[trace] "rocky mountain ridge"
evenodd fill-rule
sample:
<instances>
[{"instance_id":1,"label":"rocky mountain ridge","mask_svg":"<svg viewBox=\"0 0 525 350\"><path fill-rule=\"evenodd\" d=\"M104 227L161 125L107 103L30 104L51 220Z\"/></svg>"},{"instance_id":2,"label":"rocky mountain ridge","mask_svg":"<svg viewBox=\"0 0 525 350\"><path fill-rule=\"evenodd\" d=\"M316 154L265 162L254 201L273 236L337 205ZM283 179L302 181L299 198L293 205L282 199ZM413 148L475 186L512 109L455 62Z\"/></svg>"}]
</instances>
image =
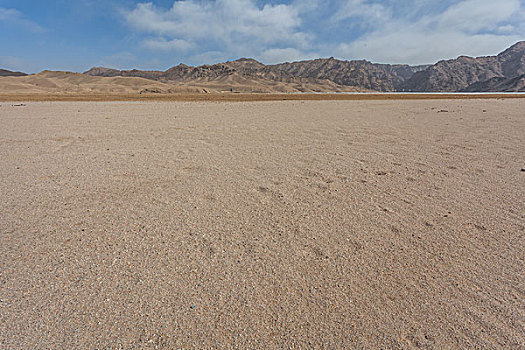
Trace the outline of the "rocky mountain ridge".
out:
<instances>
[{"instance_id":1,"label":"rocky mountain ridge","mask_svg":"<svg viewBox=\"0 0 525 350\"><path fill-rule=\"evenodd\" d=\"M280 64L272 66L279 70L284 71L294 76L306 76L319 79L328 79L341 85L360 86L371 90L387 92L396 91L399 85L415 73L427 68L429 66L420 66L377 64L365 60L355 61L343 61L332 58L326 59L318 59L314 60Z\"/></svg>"},{"instance_id":2,"label":"rocky mountain ridge","mask_svg":"<svg viewBox=\"0 0 525 350\"><path fill-rule=\"evenodd\" d=\"M492 91L516 91L512 84L494 84L495 81L511 80L525 73L525 41L521 41L496 56L491 56L474 58L465 56L461 56L456 59L441 61L423 71L416 73L399 86L399 91L428 92L452 92L467 91L471 92L482 91L477 89L497 89Z\"/></svg>"},{"instance_id":3,"label":"rocky mountain ridge","mask_svg":"<svg viewBox=\"0 0 525 350\"><path fill-rule=\"evenodd\" d=\"M346 61L333 58L302 61L269 65L265 65L255 60L243 58L239 60L216 64L193 67L181 64L164 71L123 71L101 68L94 68L84 73L89 75L110 76L129 76L146 78L165 82L214 81L230 76L248 79L259 79L286 83L330 81L338 85L383 92L448 92L503 91L520 91L521 87L513 79L525 73L525 41L521 41L496 56L476 57L461 56L455 59L440 61L433 65L419 66L379 64L363 60Z\"/></svg>"},{"instance_id":4,"label":"rocky mountain ridge","mask_svg":"<svg viewBox=\"0 0 525 350\"><path fill-rule=\"evenodd\" d=\"M8 70L2 69L0 69L0 77L15 76L25 76L28 74L21 72L16 72Z\"/></svg>"},{"instance_id":5,"label":"rocky mountain ridge","mask_svg":"<svg viewBox=\"0 0 525 350\"><path fill-rule=\"evenodd\" d=\"M333 58L327 58L267 65L250 58L245 58L211 65L191 66L180 64L164 71L154 70L122 70L100 67L95 67L83 73L87 76L106 77L133 77L156 81L164 84L194 86L204 89L211 89L216 91L237 90L241 87L243 92L337 92L360 91L405 92L519 92L524 90L525 60L525 41L521 41L495 56L477 57L461 56L455 59L440 61L433 65L414 66L395 64L378 64L363 60L346 61ZM25 73L0 70L0 76L16 77L26 75Z\"/></svg>"},{"instance_id":6,"label":"rocky mountain ridge","mask_svg":"<svg viewBox=\"0 0 525 350\"><path fill-rule=\"evenodd\" d=\"M349 86L365 90L384 91L395 91L400 84L415 73L428 67L426 66L419 66L376 64L366 61L343 61L332 58L271 65L265 65L253 59L242 58L238 60L218 64L193 67L181 64L164 71L146 71L132 70L122 71L100 67L95 67L84 73L88 75L111 77L118 76L124 76L139 77L166 82L170 81L174 82L205 81L212 82L229 76L276 81L284 83L312 83L330 81L338 85Z\"/></svg>"},{"instance_id":7,"label":"rocky mountain ridge","mask_svg":"<svg viewBox=\"0 0 525 350\"><path fill-rule=\"evenodd\" d=\"M461 92L499 92L503 91L516 92L525 92L525 74L524 74L511 78L499 77L495 77L485 81L474 83Z\"/></svg>"}]
</instances>

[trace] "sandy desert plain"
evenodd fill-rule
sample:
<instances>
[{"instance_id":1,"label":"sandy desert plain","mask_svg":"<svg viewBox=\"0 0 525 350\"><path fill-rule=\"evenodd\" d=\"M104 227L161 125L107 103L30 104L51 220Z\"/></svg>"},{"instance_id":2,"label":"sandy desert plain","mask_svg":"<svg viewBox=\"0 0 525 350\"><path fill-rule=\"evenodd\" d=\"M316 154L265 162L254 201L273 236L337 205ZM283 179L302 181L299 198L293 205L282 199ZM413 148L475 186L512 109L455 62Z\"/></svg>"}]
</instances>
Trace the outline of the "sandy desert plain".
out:
<instances>
[{"instance_id":1,"label":"sandy desert plain","mask_svg":"<svg viewBox=\"0 0 525 350\"><path fill-rule=\"evenodd\" d=\"M230 95L214 99L203 93L197 97L163 98L135 101L78 102L105 97L1 96L0 114L0 349L166 349L177 348L300 349L309 348L344 349L525 349L525 99L509 95L433 96L384 98L303 95Z\"/></svg>"}]
</instances>

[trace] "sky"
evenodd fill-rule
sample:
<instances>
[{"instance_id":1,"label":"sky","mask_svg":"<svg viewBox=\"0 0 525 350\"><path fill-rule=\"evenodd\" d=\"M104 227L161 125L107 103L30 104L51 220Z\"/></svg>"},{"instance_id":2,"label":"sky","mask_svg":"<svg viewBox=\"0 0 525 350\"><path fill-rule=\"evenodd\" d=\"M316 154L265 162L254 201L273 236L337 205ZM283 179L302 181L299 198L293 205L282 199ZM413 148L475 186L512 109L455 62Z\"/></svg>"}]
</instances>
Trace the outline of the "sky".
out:
<instances>
[{"instance_id":1,"label":"sky","mask_svg":"<svg viewBox=\"0 0 525 350\"><path fill-rule=\"evenodd\" d=\"M254 58L266 64L324 57L335 57L341 59L363 59L380 63L428 64L462 55L476 56L495 55L518 41L525 40L525 0L258 0L159 0L155 1L115 0L0 0L0 68L34 73L46 69L55 70L84 71L94 66L102 66L121 69L166 69L181 63L191 65L210 64L246 57Z\"/></svg>"}]
</instances>

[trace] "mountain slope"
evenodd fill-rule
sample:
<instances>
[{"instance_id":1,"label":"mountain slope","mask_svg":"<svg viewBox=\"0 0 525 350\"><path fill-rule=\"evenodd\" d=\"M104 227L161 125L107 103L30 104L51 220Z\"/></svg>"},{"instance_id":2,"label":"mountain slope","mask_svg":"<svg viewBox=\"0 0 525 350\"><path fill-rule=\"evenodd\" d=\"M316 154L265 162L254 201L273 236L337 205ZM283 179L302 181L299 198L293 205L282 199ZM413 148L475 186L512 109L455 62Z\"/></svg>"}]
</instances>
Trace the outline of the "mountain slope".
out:
<instances>
[{"instance_id":1,"label":"mountain slope","mask_svg":"<svg viewBox=\"0 0 525 350\"><path fill-rule=\"evenodd\" d=\"M64 72L44 71L38 74L23 76L14 76L0 77L0 93L34 93L38 94L43 93L93 93L122 94L151 93L155 92L162 93L195 92L202 92L202 89L195 87L176 86L141 78L129 77L108 77L90 76L78 73Z\"/></svg>"},{"instance_id":2,"label":"mountain slope","mask_svg":"<svg viewBox=\"0 0 525 350\"><path fill-rule=\"evenodd\" d=\"M63 73L59 76L49 77L50 71L25 77L25 73L0 70L0 91L27 83L34 89L55 89L54 84L58 81L69 81L64 87L65 91L80 90L95 84L92 90L116 92L121 91L171 92L187 89L210 92L354 92L364 91L401 92L506 92L523 91L523 75L525 75L525 41L517 43L496 56L480 57L476 58L463 56L450 60L444 60L429 66L420 66L377 64L365 60L355 61L345 61L332 58L311 60L271 65L265 65L253 59L247 58L221 63L194 67L180 64L165 71L121 70L99 67L92 68L83 74ZM88 78L114 78L94 82ZM107 85L110 81L116 84L113 88ZM129 81L134 88L130 90L127 86ZM127 81L123 78L140 79ZM17 78L22 80L11 80Z\"/></svg>"},{"instance_id":3,"label":"mountain slope","mask_svg":"<svg viewBox=\"0 0 525 350\"><path fill-rule=\"evenodd\" d=\"M481 82L474 83L462 91L464 92L525 92L525 74L523 74L513 78L497 77Z\"/></svg>"},{"instance_id":4,"label":"mountain slope","mask_svg":"<svg viewBox=\"0 0 525 350\"><path fill-rule=\"evenodd\" d=\"M332 58L281 64L267 66L255 60L243 58L238 60L218 64L193 67L182 64L171 68L164 72L158 71L140 71L136 70L124 71L98 67L91 69L84 74L98 76L127 76L140 77L167 82L181 82L188 83L196 81L205 82L211 82L222 81L228 77L232 79L244 79L291 84L323 85L330 84L343 87L350 87L354 90L395 91L397 86L417 72L428 66L413 67L406 65L390 65L376 64L366 61L343 61ZM343 90L348 88L339 88Z\"/></svg>"},{"instance_id":5,"label":"mountain slope","mask_svg":"<svg viewBox=\"0 0 525 350\"><path fill-rule=\"evenodd\" d=\"M145 79L141 77L121 75L116 75L114 71L102 69L97 69L97 73L106 76L98 76L78 73L45 71L35 75L0 77L0 93L16 94L21 93L66 93L84 94L89 93L119 94L154 93L208 93L231 92L289 93L298 92L348 92L363 91L351 87L341 86L327 80L319 80L312 82L306 80L300 80L285 82L261 79L252 79L234 72L227 75L219 75L213 79L206 77L194 77L186 81ZM135 74L140 71L129 73ZM147 75L143 72L138 74Z\"/></svg>"},{"instance_id":6,"label":"mountain slope","mask_svg":"<svg viewBox=\"0 0 525 350\"><path fill-rule=\"evenodd\" d=\"M320 59L274 65L273 67L286 72L294 76L322 79L328 79L342 85L358 86L377 91L395 91L400 84L406 79L410 77L416 72L426 68L428 66L422 66L414 67L406 65L396 65L376 64L366 61L343 61L332 58L327 59Z\"/></svg>"},{"instance_id":7,"label":"mountain slope","mask_svg":"<svg viewBox=\"0 0 525 350\"><path fill-rule=\"evenodd\" d=\"M0 77L15 76L25 76L28 74L21 72L15 72L3 69L0 69Z\"/></svg>"},{"instance_id":8,"label":"mountain slope","mask_svg":"<svg viewBox=\"0 0 525 350\"><path fill-rule=\"evenodd\" d=\"M494 78L500 78L511 79L517 76L525 73L525 40L514 45L496 56L481 57L475 58L464 56L451 60L441 61L423 71L415 73L412 77L399 86L400 91L443 92L453 92L466 90L470 86L476 87L475 83L488 81Z\"/></svg>"}]
</instances>

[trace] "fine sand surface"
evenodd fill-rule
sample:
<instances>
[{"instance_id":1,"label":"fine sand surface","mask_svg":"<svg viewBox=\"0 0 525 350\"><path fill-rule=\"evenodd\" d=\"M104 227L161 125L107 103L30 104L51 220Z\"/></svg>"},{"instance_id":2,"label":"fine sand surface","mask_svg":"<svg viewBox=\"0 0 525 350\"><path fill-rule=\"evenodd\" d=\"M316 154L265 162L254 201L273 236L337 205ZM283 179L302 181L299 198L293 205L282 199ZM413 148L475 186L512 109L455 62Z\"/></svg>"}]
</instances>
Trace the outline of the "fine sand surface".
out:
<instances>
[{"instance_id":1,"label":"fine sand surface","mask_svg":"<svg viewBox=\"0 0 525 350\"><path fill-rule=\"evenodd\" d=\"M262 348L470 349L525 348L525 170L525 99L487 100L208 102L54 102L0 103L0 349L65 349Z\"/></svg>"}]
</instances>

